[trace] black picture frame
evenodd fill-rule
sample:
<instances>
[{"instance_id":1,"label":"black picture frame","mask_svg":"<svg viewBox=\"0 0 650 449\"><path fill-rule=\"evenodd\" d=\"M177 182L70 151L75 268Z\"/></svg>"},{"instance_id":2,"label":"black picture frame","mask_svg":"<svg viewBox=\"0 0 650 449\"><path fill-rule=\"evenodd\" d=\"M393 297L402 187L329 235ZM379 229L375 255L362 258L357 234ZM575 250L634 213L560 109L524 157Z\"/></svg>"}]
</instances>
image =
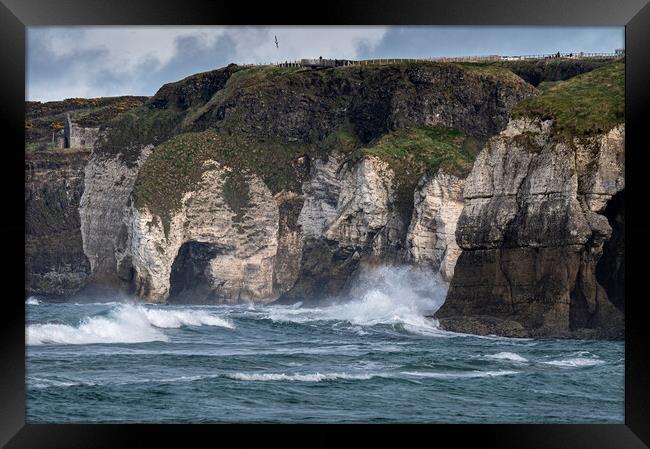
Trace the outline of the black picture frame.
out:
<instances>
[{"instance_id":1,"label":"black picture frame","mask_svg":"<svg viewBox=\"0 0 650 449\"><path fill-rule=\"evenodd\" d=\"M314 431L320 444L341 444L341 430L361 430L378 438L394 436L414 441L418 437L437 445L442 441L453 441L454 446L470 444L488 448L643 448L650 443L650 360L644 277L649 246L647 232L650 228L645 209L645 170L648 153L644 126L647 122L649 105L650 55L650 5L644 0L560 1L507 0L475 2L468 0L424 1L410 0L340 1L287 5L276 2L261 3L153 0L109 1L97 0L0 0L0 103L3 156L0 225L4 258L0 370L0 443L9 448L38 447L84 448L148 446L180 444L193 446L200 438L218 445L228 436L241 445L257 435L276 443L313 443L313 437L302 436L302 430ZM25 425L25 341L24 266L17 261L24 258L24 153L19 149L24 148L25 27L40 25L109 25L123 25L294 24L415 25L592 25L625 26L626 78L626 196L633 195L626 211L626 257L630 262L626 263L625 425L436 425L434 429L426 425L397 429L393 426L333 426L332 431L316 426L263 426L263 433L242 431L242 426L191 425Z\"/></svg>"}]
</instances>

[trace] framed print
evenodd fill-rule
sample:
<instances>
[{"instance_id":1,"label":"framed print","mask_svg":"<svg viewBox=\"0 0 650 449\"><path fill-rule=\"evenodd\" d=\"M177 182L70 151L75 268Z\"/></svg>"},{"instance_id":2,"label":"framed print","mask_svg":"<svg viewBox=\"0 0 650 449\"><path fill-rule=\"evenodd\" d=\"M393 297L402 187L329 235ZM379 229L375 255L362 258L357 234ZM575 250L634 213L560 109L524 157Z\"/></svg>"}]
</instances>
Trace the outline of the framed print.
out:
<instances>
[{"instance_id":1,"label":"framed print","mask_svg":"<svg viewBox=\"0 0 650 449\"><path fill-rule=\"evenodd\" d=\"M270 3L255 7L198 2L2 2L1 13L6 170L4 174L7 291L2 360L2 443L10 447L122 447L160 439L164 442L235 436L240 424L263 426L268 433L309 429L334 442L340 429L386 432L398 423L405 432L441 433L464 446L476 438L489 447L648 447L648 342L641 285L645 246L643 126L647 104L649 6L642 1L559 4L503 1L493 4L396 2L330 4L314 12Z\"/></svg>"}]
</instances>

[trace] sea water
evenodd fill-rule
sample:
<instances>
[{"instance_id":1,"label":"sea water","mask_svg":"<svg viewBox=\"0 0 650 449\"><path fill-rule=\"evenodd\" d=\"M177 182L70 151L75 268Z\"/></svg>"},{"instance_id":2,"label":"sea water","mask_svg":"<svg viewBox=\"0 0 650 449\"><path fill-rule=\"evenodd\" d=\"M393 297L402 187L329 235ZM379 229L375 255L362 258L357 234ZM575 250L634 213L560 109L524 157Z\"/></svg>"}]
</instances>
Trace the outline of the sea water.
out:
<instances>
[{"instance_id":1,"label":"sea water","mask_svg":"<svg viewBox=\"0 0 650 449\"><path fill-rule=\"evenodd\" d=\"M623 342L601 341L516 339L491 336L483 337L442 331L434 319L426 318L442 304L446 287L431 275L409 269L384 268L359 281L349 301L324 304L320 307L261 305L152 305L117 297L105 302L52 303L35 297L27 299L27 419L28 423L202 422L313 422L336 423L373 422L464 423L622 423L624 419L624 353Z\"/></svg>"}]
</instances>

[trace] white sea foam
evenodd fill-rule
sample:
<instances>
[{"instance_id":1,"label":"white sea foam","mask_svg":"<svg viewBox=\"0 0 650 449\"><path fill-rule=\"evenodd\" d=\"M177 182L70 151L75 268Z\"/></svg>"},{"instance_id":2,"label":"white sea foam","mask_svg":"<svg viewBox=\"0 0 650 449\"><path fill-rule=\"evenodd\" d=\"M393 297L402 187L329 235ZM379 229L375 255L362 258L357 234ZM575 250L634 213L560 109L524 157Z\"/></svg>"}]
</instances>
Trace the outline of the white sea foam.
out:
<instances>
[{"instance_id":1,"label":"white sea foam","mask_svg":"<svg viewBox=\"0 0 650 449\"><path fill-rule=\"evenodd\" d=\"M179 328L183 326L200 326L204 325L211 326L216 326L230 328L235 328L232 323L222 318L207 313L209 312L192 310L188 311L178 310L168 310L140 308L152 325L161 328Z\"/></svg>"},{"instance_id":2,"label":"white sea foam","mask_svg":"<svg viewBox=\"0 0 650 449\"><path fill-rule=\"evenodd\" d=\"M497 370L495 371L482 371L460 372L445 373L437 372L424 372L402 371L402 374L410 376L430 378L448 379L465 378L473 378L494 377L518 374L518 371L502 370Z\"/></svg>"},{"instance_id":3,"label":"white sea foam","mask_svg":"<svg viewBox=\"0 0 650 449\"><path fill-rule=\"evenodd\" d=\"M541 362L547 365L555 366L560 367L575 368L595 366L604 364L605 362L601 360L592 358L586 358L579 357L575 358L570 358L558 360L554 360L546 362Z\"/></svg>"},{"instance_id":4,"label":"white sea foam","mask_svg":"<svg viewBox=\"0 0 650 449\"><path fill-rule=\"evenodd\" d=\"M313 382L317 382L340 379L351 380L367 380L376 377L380 377L380 374L361 374L339 373L318 373L302 374L296 373L292 374L280 373L236 373L223 375L223 376L234 380L247 381L290 381Z\"/></svg>"},{"instance_id":5,"label":"white sea foam","mask_svg":"<svg viewBox=\"0 0 650 449\"><path fill-rule=\"evenodd\" d=\"M500 352L492 355L487 355L484 357L488 358L500 360L506 360L514 362L526 363L529 360L515 353L509 352Z\"/></svg>"},{"instance_id":6,"label":"white sea foam","mask_svg":"<svg viewBox=\"0 0 650 449\"><path fill-rule=\"evenodd\" d=\"M32 296L31 296L26 300L25 304L28 305L39 305L40 303L40 302L36 297Z\"/></svg>"},{"instance_id":7,"label":"white sea foam","mask_svg":"<svg viewBox=\"0 0 650 449\"><path fill-rule=\"evenodd\" d=\"M234 327L232 323L203 311L193 311L152 309L137 305L121 304L112 309L108 315L87 317L77 326L61 324L35 324L27 326L27 344L34 345L53 343L58 344L131 343L137 343L157 341L168 342L169 338L158 328L177 328L183 326L199 326L204 325L230 328Z\"/></svg>"},{"instance_id":8,"label":"white sea foam","mask_svg":"<svg viewBox=\"0 0 650 449\"><path fill-rule=\"evenodd\" d=\"M40 389L54 387L59 387L57 388L84 385L96 385L92 382L85 382L66 380L53 379L49 378L33 377L28 377L27 382L30 388Z\"/></svg>"},{"instance_id":9,"label":"white sea foam","mask_svg":"<svg viewBox=\"0 0 650 449\"><path fill-rule=\"evenodd\" d=\"M359 333L359 326L372 326L381 324L400 325L409 332L428 335L449 335L439 329L436 320L424 317L433 314L443 303L447 287L432 273L410 268L383 267L366 273L356 283L351 294L354 299L328 306L311 308L307 307L281 307L273 306L268 308L264 317L276 321L303 323L318 321L344 321L350 323L352 332Z\"/></svg>"}]
</instances>

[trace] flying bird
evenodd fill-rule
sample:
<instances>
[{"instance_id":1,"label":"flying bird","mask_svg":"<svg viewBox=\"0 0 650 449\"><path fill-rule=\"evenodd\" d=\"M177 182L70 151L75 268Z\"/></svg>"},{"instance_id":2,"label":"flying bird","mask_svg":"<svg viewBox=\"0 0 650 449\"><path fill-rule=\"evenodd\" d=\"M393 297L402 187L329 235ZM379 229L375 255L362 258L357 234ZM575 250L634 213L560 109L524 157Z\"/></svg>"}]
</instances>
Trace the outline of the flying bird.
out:
<instances>
[{"instance_id":1,"label":"flying bird","mask_svg":"<svg viewBox=\"0 0 650 449\"><path fill-rule=\"evenodd\" d=\"M275 42L276 48L279 48L278 44L278 40L276 35L275 38Z\"/></svg>"}]
</instances>

